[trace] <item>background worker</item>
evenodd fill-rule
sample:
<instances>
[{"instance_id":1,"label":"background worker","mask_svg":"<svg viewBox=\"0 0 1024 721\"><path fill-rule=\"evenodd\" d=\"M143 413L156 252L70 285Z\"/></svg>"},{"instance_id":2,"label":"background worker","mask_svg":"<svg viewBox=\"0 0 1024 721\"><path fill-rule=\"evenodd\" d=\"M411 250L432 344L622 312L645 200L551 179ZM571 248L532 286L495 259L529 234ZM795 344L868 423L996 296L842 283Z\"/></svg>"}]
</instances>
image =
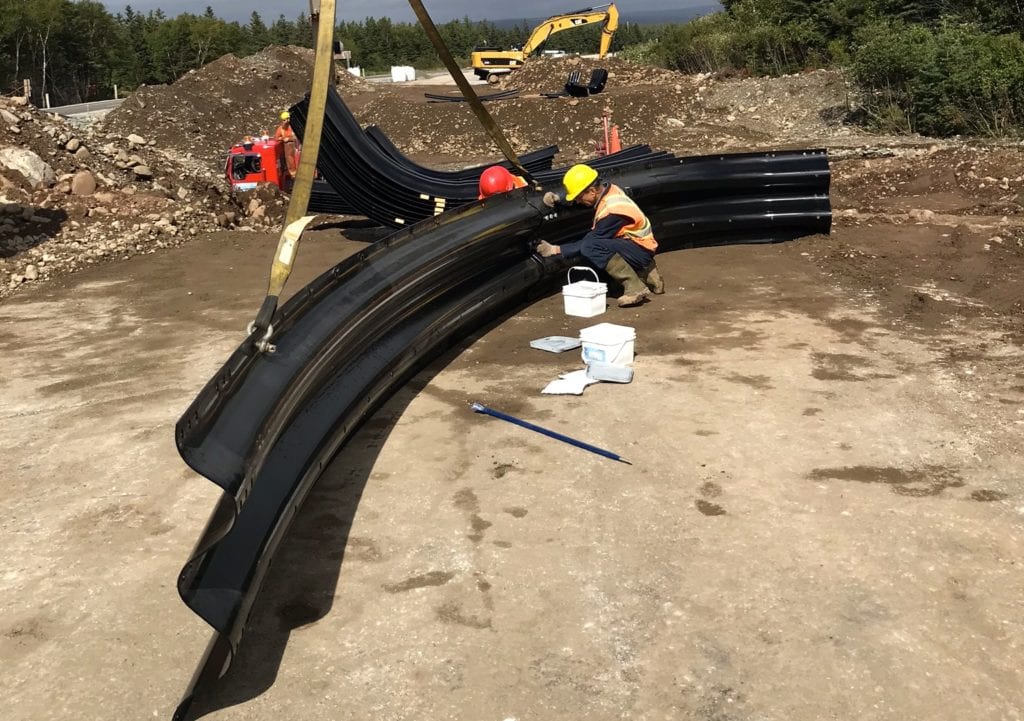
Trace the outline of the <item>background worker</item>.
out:
<instances>
[{"instance_id":1,"label":"background worker","mask_svg":"<svg viewBox=\"0 0 1024 721\"><path fill-rule=\"evenodd\" d=\"M284 155L288 172L291 177L295 176L297 168L296 155L297 143L297 139L290 125L290 113L287 111L282 111L280 115L281 122L276 129L274 137L283 143L284 151Z\"/></svg>"},{"instance_id":2,"label":"background worker","mask_svg":"<svg viewBox=\"0 0 1024 721\"><path fill-rule=\"evenodd\" d=\"M559 246L541 240L536 251L545 258L560 254L569 259L580 255L596 268L605 270L612 278L622 284L623 292L618 301L620 308L642 304L650 292L660 294L664 292L664 283L656 267L654 256L657 245L650 222L638 205L616 185L599 181L598 172L589 166L580 164L570 168L562 178L567 200L595 209L592 229L581 240ZM553 205L552 195L546 195L545 202Z\"/></svg>"},{"instance_id":3,"label":"background worker","mask_svg":"<svg viewBox=\"0 0 1024 721\"><path fill-rule=\"evenodd\" d=\"M517 188L526 187L527 183L523 178L513 174L504 167L499 165L487 167L482 173L479 182L479 192L478 201L494 195L508 192Z\"/></svg>"}]
</instances>

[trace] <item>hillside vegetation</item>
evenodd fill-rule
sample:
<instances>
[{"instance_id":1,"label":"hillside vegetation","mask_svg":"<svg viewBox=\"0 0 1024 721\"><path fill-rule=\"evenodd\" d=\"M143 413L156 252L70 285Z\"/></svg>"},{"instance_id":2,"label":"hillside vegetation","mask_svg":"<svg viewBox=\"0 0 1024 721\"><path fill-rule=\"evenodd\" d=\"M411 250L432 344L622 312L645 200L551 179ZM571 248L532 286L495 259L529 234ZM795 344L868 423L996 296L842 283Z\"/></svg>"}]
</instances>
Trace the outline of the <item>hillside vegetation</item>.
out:
<instances>
[{"instance_id":1,"label":"hillside vegetation","mask_svg":"<svg viewBox=\"0 0 1024 721\"><path fill-rule=\"evenodd\" d=\"M1024 128L1024 0L722 0L727 12L714 14L666 30L659 42L649 42L628 52L632 56L687 72L744 72L775 75L834 65L845 67L861 90L860 106L868 122L886 131L910 131L939 136L956 134L985 135L1021 134Z\"/></svg>"}]
</instances>

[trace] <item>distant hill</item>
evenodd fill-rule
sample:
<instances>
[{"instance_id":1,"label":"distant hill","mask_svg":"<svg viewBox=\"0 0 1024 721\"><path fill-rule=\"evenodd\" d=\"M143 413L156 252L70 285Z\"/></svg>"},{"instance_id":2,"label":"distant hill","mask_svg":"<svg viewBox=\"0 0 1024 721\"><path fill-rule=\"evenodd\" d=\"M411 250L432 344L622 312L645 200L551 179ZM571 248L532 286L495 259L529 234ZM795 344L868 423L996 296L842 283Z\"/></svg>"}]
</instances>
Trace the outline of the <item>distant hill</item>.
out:
<instances>
[{"instance_id":1,"label":"distant hill","mask_svg":"<svg viewBox=\"0 0 1024 721\"><path fill-rule=\"evenodd\" d=\"M627 23L636 23L642 25L648 25L670 23L683 23L700 16L720 11L723 7L717 2L710 2L701 6L638 11L620 11L620 25ZM506 28L519 26L525 23L532 28L545 20L546 17L516 18L507 18L490 21L500 28Z\"/></svg>"}]
</instances>

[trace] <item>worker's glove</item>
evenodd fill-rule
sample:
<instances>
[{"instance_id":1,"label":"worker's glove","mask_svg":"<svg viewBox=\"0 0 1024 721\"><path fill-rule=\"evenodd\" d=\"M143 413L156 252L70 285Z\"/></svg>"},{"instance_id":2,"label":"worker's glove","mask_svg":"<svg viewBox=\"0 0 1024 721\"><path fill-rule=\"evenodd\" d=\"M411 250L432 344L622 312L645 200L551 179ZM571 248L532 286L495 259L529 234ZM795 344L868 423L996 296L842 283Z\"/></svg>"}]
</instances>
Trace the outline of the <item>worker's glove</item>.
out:
<instances>
[{"instance_id":1,"label":"worker's glove","mask_svg":"<svg viewBox=\"0 0 1024 721\"><path fill-rule=\"evenodd\" d=\"M559 254L559 246L551 244L547 241L541 240L537 247L536 252L543 257L549 257Z\"/></svg>"},{"instance_id":2,"label":"worker's glove","mask_svg":"<svg viewBox=\"0 0 1024 721\"><path fill-rule=\"evenodd\" d=\"M544 204L549 207L554 208L560 201L559 196L553 192L549 191L544 193L543 200Z\"/></svg>"}]
</instances>

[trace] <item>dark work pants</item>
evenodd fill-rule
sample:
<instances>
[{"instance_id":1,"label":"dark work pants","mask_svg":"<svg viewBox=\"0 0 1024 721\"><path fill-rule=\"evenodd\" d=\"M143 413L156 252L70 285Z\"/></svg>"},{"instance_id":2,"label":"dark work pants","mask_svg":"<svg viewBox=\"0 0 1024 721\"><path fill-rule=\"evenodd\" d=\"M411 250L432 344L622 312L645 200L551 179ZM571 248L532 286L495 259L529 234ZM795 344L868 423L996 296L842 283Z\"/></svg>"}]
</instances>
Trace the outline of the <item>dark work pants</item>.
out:
<instances>
[{"instance_id":1,"label":"dark work pants","mask_svg":"<svg viewBox=\"0 0 1024 721\"><path fill-rule=\"evenodd\" d=\"M629 240L621 238L613 238L611 239L588 239L584 241L580 251L581 255L597 269L605 269L608 262L614 254L618 254L635 270L639 273L649 266L654 257L654 253Z\"/></svg>"}]
</instances>

